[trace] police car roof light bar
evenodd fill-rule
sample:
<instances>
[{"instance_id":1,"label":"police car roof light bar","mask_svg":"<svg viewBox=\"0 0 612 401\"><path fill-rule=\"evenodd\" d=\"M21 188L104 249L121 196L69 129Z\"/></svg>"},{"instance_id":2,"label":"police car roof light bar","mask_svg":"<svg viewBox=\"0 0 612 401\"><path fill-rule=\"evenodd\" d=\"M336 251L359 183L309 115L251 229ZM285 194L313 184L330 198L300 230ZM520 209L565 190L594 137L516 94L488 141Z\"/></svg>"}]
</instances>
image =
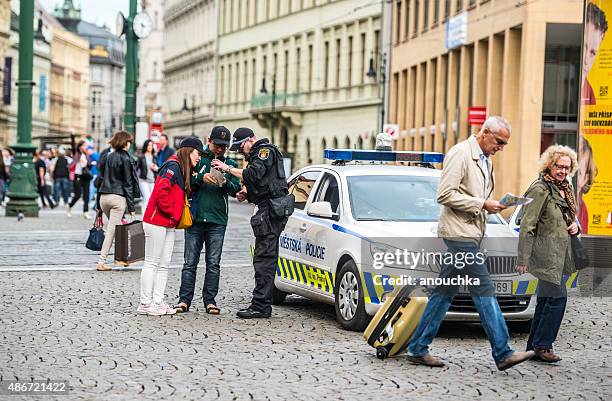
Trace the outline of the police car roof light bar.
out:
<instances>
[{"instance_id":1,"label":"police car roof light bar","mask_svg":"<svg viewBox=\"0 0 612 401\"><path fill-rule=\"evenodd\" d=\"M444 159L444 154L435 152L398 151L357 150L345 149L324 149L324 158L336 162L361 161L399 162L405 162L427 164L442 163Z\"/></svg>"}]
</instances>

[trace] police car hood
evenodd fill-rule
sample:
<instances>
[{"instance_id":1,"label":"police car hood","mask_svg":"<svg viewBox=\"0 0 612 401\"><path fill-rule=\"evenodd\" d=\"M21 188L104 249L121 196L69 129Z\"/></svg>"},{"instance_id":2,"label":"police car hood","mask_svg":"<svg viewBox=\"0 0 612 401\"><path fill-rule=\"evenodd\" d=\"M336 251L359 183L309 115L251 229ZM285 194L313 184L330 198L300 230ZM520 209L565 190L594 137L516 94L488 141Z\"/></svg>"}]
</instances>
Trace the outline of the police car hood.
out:
<instances>
[{"instance_id":1,"label":"police car hood","mask_svg":"<svg viewBox=\"0 0 612 401\"><path fill-rule=\"evenodd\" d=\"M438 222L404 222L382 221L359 221L357 231L366 238L378 238L417 237L437 237ZM516 237L516 234L512 231L508 225L501 223L499 224L487 224L487 228L485 236L490 237Z\"/></svg>"}]
</instances>

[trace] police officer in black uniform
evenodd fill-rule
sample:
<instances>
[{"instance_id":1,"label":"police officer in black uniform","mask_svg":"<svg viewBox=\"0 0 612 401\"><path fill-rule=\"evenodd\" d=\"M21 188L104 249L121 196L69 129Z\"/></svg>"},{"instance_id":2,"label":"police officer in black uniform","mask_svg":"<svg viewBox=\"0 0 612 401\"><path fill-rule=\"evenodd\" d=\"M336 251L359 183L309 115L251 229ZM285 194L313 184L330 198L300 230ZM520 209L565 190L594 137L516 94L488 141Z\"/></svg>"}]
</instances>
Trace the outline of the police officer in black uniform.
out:
<instances>
[{"instance_id":1,"label":"police officer in black uniform","mask_svg":"<svg viewBox=\"0 0 612 401\"><path fill-rule=\"evenodd\" d=\"M288 197L288 192L281 151L266 138L258 140L252 130L248 128L238 128L234 133L231 151L239 151L246 157L247 165L244 169L233 168L218 160L213 160L212 166L223 172L227 172L241 179L246 189L239 192L236 196L239 201L249 200L248 202L257 205L256 212L251 219L251 224L256 240L253 261L255 273L255 286L250 307L238 311L237 316L245 319L254 318L270 318L272 309L272 295L279 251L279 237L287 222L290 211L283 216L279 216L277 204ZM291 200L291 210L294 206Z\"/></svg>"}]
</instances>

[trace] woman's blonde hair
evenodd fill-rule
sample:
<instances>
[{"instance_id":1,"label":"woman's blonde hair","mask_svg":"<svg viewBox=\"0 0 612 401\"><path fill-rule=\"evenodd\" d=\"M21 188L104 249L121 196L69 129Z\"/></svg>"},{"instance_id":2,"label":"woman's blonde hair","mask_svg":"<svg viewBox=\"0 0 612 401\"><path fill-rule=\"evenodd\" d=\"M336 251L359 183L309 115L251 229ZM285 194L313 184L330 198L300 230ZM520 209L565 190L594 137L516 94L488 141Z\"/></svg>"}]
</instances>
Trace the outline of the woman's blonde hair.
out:
<instances>
[{"instance_id":1,"label":"woman's blonde hair","mask_svg":"<svg viewBox=\"0 0 612 401\"><path fill-rule=\"evenodd\" d=\"M537 165L539 174L550 173L552 168L557 162L561 157L569 157L571 161L571 166L570 170L569 175L573 175L576 171L578 167L577 156L576 152L568 146L558 145L552 145L545 150L542 154Z\"/></svg>"}]
</instances>

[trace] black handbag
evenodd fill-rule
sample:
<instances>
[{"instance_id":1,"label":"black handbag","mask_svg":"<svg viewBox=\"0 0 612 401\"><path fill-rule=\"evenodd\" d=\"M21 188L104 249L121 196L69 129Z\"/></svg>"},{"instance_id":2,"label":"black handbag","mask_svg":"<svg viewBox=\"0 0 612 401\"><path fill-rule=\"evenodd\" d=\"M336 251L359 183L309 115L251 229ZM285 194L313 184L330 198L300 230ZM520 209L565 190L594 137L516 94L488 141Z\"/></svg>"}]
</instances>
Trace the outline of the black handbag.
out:
<instances>
[{"instance_id":1,"label":"black handbag","mask_svg":"<svg viewBox=\"0 0 612 401\"><path fill-rule=\"evenodd\" d=\"M279 219L285 218L290 216L294 212L295 198L294 194L289 194L281 197L270 199L270 213L272 218Z\"/></svg>"},{"instance_id":2,"label":"black handbag","mask_svg":"<svg viewBox=\"0 0 612 401\"><path fill-rule=\"evenodd\" d=\"M571 235L571 246L572 256L576 269L579 270L586 268L590 265L590 259L588 253L586 249L583 245L580 239L577 235Z\"/></svg>"},{"instance_id":3,"label":"black handbag","mask_svg":"<svg viewBox=\"0 0 612 401\"><path fill-rule=\"evenodd\" d=\"M95 251L101 251L105 237L104 232L102 228L103 226L102 215L99 213L94 221L94 226L90 229L88 238L86 244L86 248Z\"/></svg>"}]
</instances>

